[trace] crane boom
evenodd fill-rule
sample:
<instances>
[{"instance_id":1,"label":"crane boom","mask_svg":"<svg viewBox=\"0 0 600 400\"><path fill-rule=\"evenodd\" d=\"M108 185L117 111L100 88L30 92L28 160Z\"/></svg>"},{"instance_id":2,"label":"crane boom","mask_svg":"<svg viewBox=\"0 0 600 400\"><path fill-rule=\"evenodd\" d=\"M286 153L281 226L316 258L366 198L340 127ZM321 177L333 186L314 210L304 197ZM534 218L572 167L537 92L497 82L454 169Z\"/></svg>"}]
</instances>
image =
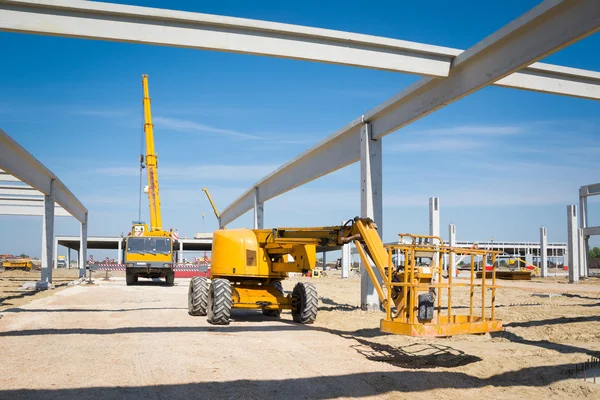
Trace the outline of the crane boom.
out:
<instances>
[{"instance_id":1,"label":"crane boom","mask_svg":"<svg viewBox=\"0 0 600 400\"><path fill-rule=\"evenodd\" d=\"M145 120L144 124L144 128L146 143L146 153L145 158L148 181L148 194L150 213L150 231L159 231L163 230L160 203L157 164L157 156L155 151L154 138L148 82L148 75L144 74L142 77L142 81L144 96L143 100L144 116Z\"/></svg>"},{"instance_id":2,"label":"crane boom","mask_svg":"<svg viewBox=\"0 0 600 400\"><path fill-rule=\"evenodd\" d=\"M216 217L219 222L220 220L220 215L217 208L216 207L208 190L205 186L203 189L212 207Z\"/></svg>"}]
</instances>

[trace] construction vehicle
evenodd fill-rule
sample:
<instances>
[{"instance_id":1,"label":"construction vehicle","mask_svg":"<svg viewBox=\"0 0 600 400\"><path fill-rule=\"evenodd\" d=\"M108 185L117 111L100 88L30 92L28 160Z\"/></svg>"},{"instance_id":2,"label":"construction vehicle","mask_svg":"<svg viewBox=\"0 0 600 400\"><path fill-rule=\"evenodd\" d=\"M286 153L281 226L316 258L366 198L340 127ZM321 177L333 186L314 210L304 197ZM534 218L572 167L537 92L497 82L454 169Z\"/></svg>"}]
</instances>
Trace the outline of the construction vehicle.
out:
<instances>
[{"instance_id":1,"label":"construction vehicle","mask_svg":"<svg viewBox=\"0 0 600 400\"><path fill-rule=\"evenodd\" d=\"M385 247L372 219L357 217L340 226L305 228L243 229L218 230L213 233L211 280L204 277L196 277L191 280L188 293L188 313L194 316L206 315L209 323L216 325L229 325L232 308L261 310L267 317L279 317L282 310L291 310L294 322L312 324L317 317L318 299L316 287L308 282L297 282L291 294L284 294L281 282L291 273L305 273L316 268L316 247L336 247L353 242L385 310L385 316L380 323L380 329L385 332L415 336L447 336L463 333L481 333L501 330L502 322L495 318L495 272L490 286L484 278L480 285L474 282L474 256L491 256L495 261L496 253L489 250L454 248L444 246L441 238L427 241L433 237L407 235L413 241ZM451 276L444 282L441 267L444 254L471 254L471 280L469 284L453 282ZM471 294L468 314L458 314L452 307L452 289L456 286L468 286ZM474 306L474 289L481 285L481 308ZM391 261L394 253L400 253L404 260L397 268ZM489 310L484 306L488 289L492 292ZM442 299L444 290L444 303L446 312L442 312ZM437 295L437 307L433 306ZM422 260L430 259L429 265Z\"/></svg>"},{"instance_id":2,"label":"construction vehicle","mask_svg":"<svg viewBox=\"0 0 600 400\"><path fill-rule=\"evenodd\" d=\"M26 258L15 258L11 259L4 259L0 265L6 270L18 270L31 271L34 266L33 260Z\"/></svg>"},{"instance_id":3,"label":"construction vehicle","mask_svg":"<svg viewBox=\"0 0 600 400\"><path fill-rule=\"evenodd\" d=\"M145 155L140 155L140 168L147 170L148 187L144 190L148 194L150 214L150 228L146 223L134 220L131 231L125 239L124 258L126 270L126 282L128 286L138 282L138 277L151 278L165 278L166 284L170 286L174 284L174 273L173 266L175 262L173 246L172 230L168 231L163 229L160 202L157 165L157 157L154 144L154 136L147 75L142 75L143 92L145 147Z\"/></svg>"},{"instance_id":4,"label":"construction vehicle","mask_svg":"<svg viewBox=\"0 0 600 400\"><path fill-rule=\"evenodd\" d=\"M204 191L210 203L218 222L220 219L220 214L217 208L214 203L212 198L207 188L205 186L202 190Z\"/></svg>"},{"instance_id":5,"label":"construction vehicle","mask_svg":"<svg viewBox=\"0 0 600 400\"><path fill-rule=\"evenodd\" d=\"M67 267L66 257L64 256L57 256L57 268L67 268L68 266Z\"/></svg>"}]
</instances>

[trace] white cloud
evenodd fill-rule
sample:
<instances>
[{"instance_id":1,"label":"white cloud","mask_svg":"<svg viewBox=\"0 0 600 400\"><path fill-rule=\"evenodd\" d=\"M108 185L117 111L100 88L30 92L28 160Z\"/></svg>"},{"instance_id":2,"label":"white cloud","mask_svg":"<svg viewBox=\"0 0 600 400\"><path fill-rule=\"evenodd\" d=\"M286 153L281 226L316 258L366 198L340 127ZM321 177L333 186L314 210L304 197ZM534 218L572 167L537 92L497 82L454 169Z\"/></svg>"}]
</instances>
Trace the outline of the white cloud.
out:
<instances>
[{"instance_id":1,"label":"white cloud","mask_svg":"<svg viewBox=\"0 0 600 400\"><path fill-rule=\"evenodd\" d=\"M169 129L175 131L195 133L212 133L232 136L249 139L263 139L262 137L252 134L245 133L233 130L218 128L198 123L194 121L172 118L162 117L158 116L154 118L153 122L162 129Z\"/></svg>"}]
</instances>

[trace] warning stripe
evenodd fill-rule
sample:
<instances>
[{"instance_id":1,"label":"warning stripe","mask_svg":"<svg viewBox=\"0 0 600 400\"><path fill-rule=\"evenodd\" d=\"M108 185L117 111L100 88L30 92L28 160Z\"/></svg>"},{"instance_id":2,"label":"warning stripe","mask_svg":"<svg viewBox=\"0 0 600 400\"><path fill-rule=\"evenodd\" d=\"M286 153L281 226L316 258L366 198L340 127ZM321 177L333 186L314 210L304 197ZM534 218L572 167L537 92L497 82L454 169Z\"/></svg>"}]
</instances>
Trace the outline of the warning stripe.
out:
<instances>
[{"instance_id":1,"label":"warning stripe","mask_svg":"<svg viewBox=\"0 0 600 400\"><path fill-rule=\"evenodd\" d=\"M100 271L106 271L111 270L120 271L124 271L126 266L125 264L109 264L103 263L101 264L96 264L95 270ZM196 272L200 271L200 267L187 264L174 264L173 269L175 271L181 271Z\"/></svg>"}]
</instances>

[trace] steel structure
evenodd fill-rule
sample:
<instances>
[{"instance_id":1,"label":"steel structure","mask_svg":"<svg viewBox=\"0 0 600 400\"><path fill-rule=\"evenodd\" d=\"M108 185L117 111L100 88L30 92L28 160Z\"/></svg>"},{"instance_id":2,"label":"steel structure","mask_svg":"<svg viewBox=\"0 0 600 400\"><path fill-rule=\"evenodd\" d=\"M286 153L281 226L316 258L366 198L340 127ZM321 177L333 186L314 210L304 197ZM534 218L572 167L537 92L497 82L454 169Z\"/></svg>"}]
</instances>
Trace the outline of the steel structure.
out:
<instances>
[{"instance_id":1,"label":"steel structure","mask_svg":"<svg viewBox=\"0 0 600 400\"><path fill-rule=\"evenodd\" d=\"M80 265L84 265L86 254L88 211L69 189L50 171L40 162L0 128L0 179L2 196L0 202L0 214L43 216L42 245L42 281L52 282L52 272L53 256L56 249L54 242L54 216L64 216L73 215L81 224L80 247ZM80 269L80 276L84 275L86 270Z\"/></svg>"}]
</instances>

